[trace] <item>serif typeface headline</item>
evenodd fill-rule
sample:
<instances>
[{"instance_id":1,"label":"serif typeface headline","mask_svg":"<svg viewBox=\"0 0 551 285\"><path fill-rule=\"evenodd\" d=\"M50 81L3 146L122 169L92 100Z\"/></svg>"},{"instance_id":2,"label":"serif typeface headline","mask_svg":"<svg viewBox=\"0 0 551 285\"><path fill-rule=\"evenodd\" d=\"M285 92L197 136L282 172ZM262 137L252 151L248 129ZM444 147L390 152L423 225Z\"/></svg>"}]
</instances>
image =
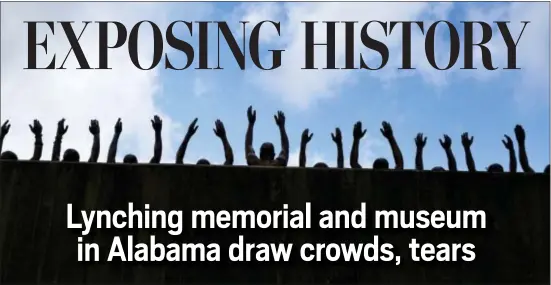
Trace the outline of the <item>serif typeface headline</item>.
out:
<instances>
[{"instance_id":1,"label":"serif typeface headline","mask_svg":"<svg viewBox=\"0 0 551 285\"><path fill-rule=\"evenodd\" d=\"M109 50L127 49L129 59L136 68L142 70L150 70L157 67L175 70L184 70L189 68L219 70L228 68L220 63L220 50L226 45L240 69L255 68L262 70L274 70L281 67L285 49L263 48L260 41L261 33L270 32L282 37L284 33L279 22L266 20L253 25L245 21L240 22L239 36L225 21L175 21L169 24L164 31L154 22L143 20L131 26L115 21L83 21L79 24L69 21L26 21L28 36L28 49L27 66L23 69L67 69L64 64L71 55L76 58L78 65L75 69L96 69L103 70L114 69L109 64ZM385 68L391 56L402 58L398 69L415 69L412 59L412 33L421 33L424 37L424 55L415 54L416 59L423 58L436 70L447 70L454 67L462 69L474 69L483 68L488 70L507 69L522 69L517 64L517 50L529 21L512 22L508 21L483 22L479 21L462 21L456 26L451 22L443 20L428 23L421 21L381 21L374 20L363 23L352 21L304 21L299 24L304 36L304 60L301 69L354 69L377 70ZM79 41L86 32L97 33L97 45L93 51L95 59L99 54L97 62L92 66ZM400 32L401 29L401 52L396 54L391 53L383 38L370 35L374 31L381 33L386 37ZM145 34L153 39L147 43L152 47L151 58L138 58L138 39ZM65 37L68 43L66 53L48 52L48 42L56 41L55 37ZM507 55L506 62L499 67L492 56L492 52L486 45L490 43L494 49L498 48L505 49ZM437 30L449 37L448 43L440 50L435 50L435 37ZM172 51L170 56L186 56L185 62L178 67L169 57L168 51ZM368 53L375 53L381 60L368 63L364 59ZM344 59L337 64L336 46L344 49ZM314 56L318 53L325 54L325 62ZM219 55L216 60L209 60L209 53ZM198 40L195 47L189 42L194 36ZM42 66L37 65L37 58L49 64ZM436 54L445 56L445 60L436 61ZM209 37L209 33L217 36L216 42ZM475 58L480 59L481 63L475 63ZM182 32L174 32L177 27ZM212 52L215 45L217 53ZM520 31L513 34L511 30ZM319 29L324 33L321 37Z\"/></svg>"}]
</instances>

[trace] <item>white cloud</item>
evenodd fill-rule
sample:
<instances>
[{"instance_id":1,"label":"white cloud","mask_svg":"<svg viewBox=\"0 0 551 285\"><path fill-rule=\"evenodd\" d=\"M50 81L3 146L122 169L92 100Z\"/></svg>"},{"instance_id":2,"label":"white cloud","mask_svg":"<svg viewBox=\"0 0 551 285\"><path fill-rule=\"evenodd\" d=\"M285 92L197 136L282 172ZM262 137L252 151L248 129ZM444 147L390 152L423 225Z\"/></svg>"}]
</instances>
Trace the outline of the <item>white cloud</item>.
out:
<instances>
[{"instance_id":1,"label":"white cloud","mask_svg":"<svg viewBox=\"0 0 551 285\"><path fill-rule=\"evenodd\" d=\"M198 77L196 77L193 86L193 92L194 96L198 97L202 97L208 93L209 91L210 93L209 86L204 81L202 78Z\"/></svg>"},{"instance_id":2,"label":"white cloud","mask_svg":"<svg viewBox=\"0 0 551 285\"><path fill-rule=\"evenodd\" d=\"M267 72L255 72L256 77L251 80L267 93L278 97L285 103L304 110L317 101L335 96L347 85L352 85L365 76L377 77L384 86L390 86L400 77L418 75L427 83L439 88L446 86L452 77L485 80L494 78L514 71L486 71L481 69L474 71L459 70L460 61L449 71L440 71L433 68L425 58L424 37L416 27L412 33L412 64L417 70L398 70L401 60L402 41L401 36L401 26L396 26L391 35L385 38L380 26L371 25L368 31L374 38L383 42L390 48L390 59L386 67L378 71L320 70L301 70L305 62L304 51L304 41L305 31L301 21L358 21L355 32L356 62L359 62L360 51L366 62L379 63L379 53L363 48L359 39L360 27L369 20L390 21L402 21L421 20L425 22L425 34L434 20L448 19L454 3L288 3L284 5L269 3L242 6L235 11L237 19L265 19L284 20L281 30L282 36L278 37L273 33L266 33L264 42L273 42L269 48L285 49L282 66L275 70ZM484 20L488 22L499 20L509 20L514 38L520 33L521 21L531 21L524 33L518 49L518 62L525 69L520 73L522 85L517 93L535 91L535 86L547 88L549 79L548 58L548 40L549 34L548 19L548 9L541 9L546 4L536 5L524 3L512 3L496 7L487 5L482 8L474 5L463 14L459 14L460 20ZM494 36L489 46L496 60L503 66L506 53L496 27L494 30ZM344 66L344 24L337 24L336 33L336 56L337 66ZM444 28L438 28L435 43L435 50L445 50L449 44L448 35ZM315 42L326 42L325 26L322 22L315 25ZM321 69L326 55L324 47L315 47L315 61ZM447 62L448 55L445 51L436 54L438 63ZM480 63L480 53L475 48L474 57ZM549 95L545 88L537 93L544 97ZM463 47L461 47L459 60L463 58ZM276 9L270 10L270 7L283 7Z\"/></svg>"},{"instance_id":3,"label":"white cloud","mask_svg":"<svg viewBox=\"0 0 551 285\"><path fill-rule=\"evenodd\" d=\"M174 150L170 143L175 133L173 119L166 115L154 102L161 91L158 71L142 71L133 66L129 58L127 45L109 53L109 63L113 70L74 70L78 64L74 55L70 55L65 65L67 70L23 70L27 63L27 28L23 21L75 21L74 29L78 34L83 28L82 20L95 21L107 20L123 22L130 29L135 23L147 19L157 23L162 31L166 26L168 8L166 4L137 3L2 3L1 21L2 26L1 83L1 108L2 122L8 118L13 126L5 139L3 149L15 151L23 160L32 156L33 148L33 136L27 126L35 118L40 120L44 128L43 134L44 146L42 160L50 160L57 121L64 117L69 129L63 140L62 150L73 148L79 151L82 160L88 160L93 137L88 130L90 119L100 120L101 136L100 161L105 161L115 122L119 116L123 123L123 131L119 145L118 160L127 153L134 153L140 161L148 161L153 152L154 134L149 120L157 113L163 120L163 161L172 161ZM38 49L38 65L43 65L56 51L58 63L63 59L68 49L68 41L61 31L61 27L57 24L55 36L48 32L48 55L44 55L43 49ZM91 24L86 29L80 42L91 66L97 66L98 27ZM152 46L150 27L144 26L140 29L139 58L144 65L151 61ZM114 27L111 26L109 44L115 42ZM38 41L47 31L41 26L38 30ZM194 13L193 9L188 9L186 13Z\"/></svg>"}]
</instances>

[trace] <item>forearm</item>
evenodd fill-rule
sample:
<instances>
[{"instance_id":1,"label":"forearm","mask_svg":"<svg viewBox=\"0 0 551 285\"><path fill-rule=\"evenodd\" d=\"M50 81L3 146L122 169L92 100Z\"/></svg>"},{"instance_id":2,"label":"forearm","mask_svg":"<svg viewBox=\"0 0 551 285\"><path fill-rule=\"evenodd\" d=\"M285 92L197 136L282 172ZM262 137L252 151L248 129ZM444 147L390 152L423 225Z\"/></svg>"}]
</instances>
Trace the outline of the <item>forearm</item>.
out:
<instances>
[{"instance_id":1,"label":"forearm","mask_svg":"<svg viewBox=\"0 0 551 285\"><path fill-rule=\"evenodd\" d=\"M35 140L33 156L32 156L31 160L40 160L42 154L43 146L42 135L35 135Z\"/></svg>"},{"instance_id":2,"label":"forearm","mask_svg":"<svg viewBox=\"0 0 551 285\"><path fill-rule=\"evenodd\" d=\"M92 148L91 150L91 154L88 162L97 162L99 156L100 146L100 138L99 134L95 135L94 135Z\"/></svg>"},{"instance_id":3,"label":"forearm","mask_svg":"<svg viewBox=\"0 0 551 285\"><path fill-rule=\"evenodd\" d=\"M416 152L415 160L415 164L416 170L424 170L423 159L423 150L422 148L418 148Z\"/></svg>"},{"instance_id":4,"label":"forearm","mask_svg":"<svg viewBox=\"0 0 551 285\"><path fill-rule=\"evenodd\" d=\"M513 149L509 151L509 171L512 173L516 173L517 171L517 162L515 153L514 149Z\"/></svg>"},{"instance_id":5,"label":"forearm","mask_svg":"<svg viewBox=\"0 0 551 285\"><path fill-rule=\"evenodd\" d=\"M176 155L176 159L175 163L178 164L183 164L183 162L187 148L190 138L188 135L186 135L179 148Z\"/></svg>"},{"instance_id":6,"label":"forearm","mask_svg":"<svg viewBox=\"0 0 551 285\"><path fill-rule=\"evenodd\" d=\"M448 165L449 171L455 172L456 170L457 172L457 166L455 158L453 153L450 148L450 150L446 150L446 154L448 161Z\"/></svg>"},{"instance_id":7,"label":"forearm","mask_svg":"<svg viewBox=\"0 0 551 285\"><path fill-rule=\"evenodd\" d=\"M403 157L400 149L394 137L391 137L389 140L393 154L394 159L395 163L395 169L403 169Z\"/></svg>"},{"instance_id":8,"label":"forearm","mask_svg":"<svg viewBox=\"0 0 551 285\"><path fill-rule=\"evenodd\" d=\"M4 139L4 135L0 135L0 152L1 154Z\"/></svg>"},{"instance_id":9,"label":"forearm","mask_svg":"<svg viewBox=\"0 0 551 285\"><path fill-rule=\"evenodd\" d=\"M162 140L160 132L159 132L155 134L154 157L153 155L152 162L155 163L159 163L161 158L162 152Z\"/></svg>"},{"instance_id":10,"label":"forearm","mask_svg":"<svg viewBox=\"0 0 551 285\"><path fill-rule=\"evenodd\" d=\"M117 134L114 134L113 138L110 145L107 158L107 162L110 163L115 163L115 160L117 151L119 136L121 135Z\"/></svg>"},{"instance_id":11,"label":"forearm","mask_svg":"<svg viewBox=\"0 0 551 285\"><path fill-rule=\"evenodd\" d=\"M350 158L350 164L351 168L361 168L361 166L358 162L359 140L354 139L351 151Z\"/></svg>"},{"instance_id":12,"label":"forearm","mask_svg":"<svg viewBox=\"0 0 551 285\"><path fill-rule=\"evenodd\" d=\"M282 149L286 152L284 153L288 154L289 152L289 142L287 134L284 126L283 126L281 127L280 128L280 133ZM286 157L286 162L288 159L288 157Z\"/></svg>"},{"instance_id":13,"label":"forearm","mask_svg":"<svg viewBox=\"0 0 551 285\"><path fill-rule=\"evenodd\" d=\"M305 167L306 165L306 144L302 143L301 144L299 158L299 167Z\"/></svg>"},{"instance_id":14,"label":"forearm","mask_svg":"<svg viewBox=\"0 0 551 285\"><path fill-rule=\"evenodd\" d=\"M54 142L54 144L52 154L52 161L59 161L60 159L61 145L62 141L62 137L60 136L56 136Z\"/></svg>"},{"instance_id":15,"label":"forearm","mask_svg":"<svg viewBox=\"0 0 551 285\"><path fill-rule=\"evenodd\" d=\"M468 169L469 172L475 172L476 170L474 160L470 148L466 147L465 150L465 154L466 162Z\"/></svg>"},{"instance_id":16,"label":"forearm","mask_svg":"<svg viewBox=\"0 0 551 285\"><path fill-rule=\"evenodd\" d=\"M230 144L226 137L223 137L222 139L223 147L224 145L225 159L224 165L233 165L234 159L233 151Z\"/></svg>"},{"instance_id":17,"label":"forearm","mask_svg":"<svg viewBox=\"0 0 551 285\"><path fill-rule=\"evenodd\" d=\"M340 168L344 168L344 157L342 143L338 143L337 146L337 167Z\"/></svg>"},{"instance_id":18,"label":"forearm","mask_svg":"<svg viewBox=\"0 0 551 285\"><path fill-rule=\"evenodd\" d=\"M534 172L532 168L530 167L528 158L524 142L519 142L519 158L521 166L524 172Z\"/></svg>"},{"instance_id":19,"label":"forearm","mask_svg":"<svg viewBox=\"0 0 551 285\"><path fill-rule=\"evenodd\" d=\"M253 124L249 124L247 129L245 141L245 155L247 156L249 152L249 149L252 148L253 142L253 134L254 126Z\"/></svg>"}]
</instances>

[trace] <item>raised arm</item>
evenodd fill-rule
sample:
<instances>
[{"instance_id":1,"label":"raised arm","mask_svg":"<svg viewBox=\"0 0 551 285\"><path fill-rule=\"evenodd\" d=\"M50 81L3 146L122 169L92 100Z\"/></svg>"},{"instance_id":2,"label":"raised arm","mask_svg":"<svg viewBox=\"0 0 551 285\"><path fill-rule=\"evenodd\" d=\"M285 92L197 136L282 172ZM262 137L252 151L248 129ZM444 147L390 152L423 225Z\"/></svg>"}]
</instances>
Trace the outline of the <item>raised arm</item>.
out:
<instances>
[{"instance_id":1,"label":"raised arm","mask_svg":"<svg viewBox=\"0 0 551 285\"><path fill-rule=\"evenodd\" d=\"M423 150L425 146L427 141L427 137L423 137L423 133L418 133L415 139L416 149L415 164L416 170L424 170L423 159Z\"/></svg>"},{"instance_id":2,"label":"raised arm","mask_svg":"<svg viewBox=\"0 0 551 285\"><path fill-rule=\"evenodd\" d=\"M440 138L439 141L440 143L444 150L445 150L448 161L448 165L449 171L454 172L458 171L457 170L457 166L455 158L453 152L451 148L452 141L451 139L448 135L444 135L444 140L443 142Z\"/></svg>"},{"instance_id":3,"label":"raised arm","mask_svg":"<svg viewBox=\"0 0 551 285\"><path fill-rule=\"evenodd\" d=\"M384 137L386 138L390 145L392 150L395 163L395 169L403 169L403 157L400 149L393 134L393 131L391 126L388 122L384 121L383 120L382 127L380 130Z\"/></svg>"},{"instance_id":4,"label":"raised arm","mask_svg":"<svg viewBox=\"0 0 551 285\"><path fill-rule=\"evenodd\" d=\"M306 165L306 147L308 143L312 139L313 135L314 134L309 134L309 129L305 129L302 134L301 137L300 153L299 158L299 167L305 167Z\"/></svg>"},{"instance_id":5,"label":"raised arm","mask_svg":"<svg viewBox=\"0 0 551 285\"><path fill-rule=\"evenodd\" d=\"M63 137L63 135L67 132L68 128L69 127L64 125L66 119L62 119L58 122L56 134L53 147L52 156L51 160L54 161L59 161L60 159L61 145Z\"/></svg>"},{"instance_id":6,"label":"raised arm","mask_svg":"<svg viewBox=\"0 0 551 285\"><path fill-rule=\"evenodd\" d=\"M282 149L287 154L289 153L289 142L287 134L285 128L285 116L283 112L282 111L278 111L278 112L274 117L276 123L279 129L280 133ZM285 165L287 165L288 161L286 161ZM286 159L288 159L287 155Z\"/></svg>"},{"instance_id":7,"label":"raised arm","mask_svg":"<svg viewBox=\"0 0 551 285\"><path fill-rule=\"evenodd\" d=\"M514 146L514 144L512 140L508 135L504 135L505 139L502 142L509 153L509 172L514 173L516 173L517 167L517 163L515 151Z\"/></svg>"},{"instance_id":8,"label":"raised arm","mask_svg":"<svg viewBox=\"0 0 551 285\"><path fill-rule=\"evenodd\" d=\"M362 130L362 123L359 121L355 123L353 130L353 142L350 155L350 164L351 168L362 168L358 161L359 151L359 145L361 138L365 135L366 131L367 130Z\"/></svg>"},{"instance_id":9,"label":"raised arm","mask_svg":"<svg viewBox=\"0 0 551 285\"><path fill-rule=\"evenodd\" d=\"M530 167L526 150L525 141L525 132L522 126L518 125L516 125L515 129L515 133L519 148L519 158L520 164L524 172L531 173L535 171Z\"/></svg>"},{"instance_id":10,"label":"raised arm","mask_svg":"<svg viewBox=\"0 0 551 285\"><path fill-rule=\"evenodd\" d=\"M0 132L0 153L1 153L3 142L3 141L5 137L8 133L10 128L11 128L11 125L9 124L9 120L6 120L2 126L1 125Z\"/></svg>"},{"instance_id":11,"label":"raised arm","mask_svg":"<svg viewBox=\"0 0 551 285\"><path fill-rule=\"evenodd\" d=\"M42 133L42 126L38 120L33 120L33 125L29 125L30 131L34 134L35 138L34 150L32 158L29 160L40 160L42 153L43 148Z\"/></svg>"},{"instance_id":12,"label":"raised arm","mask_svg":"<svg viewBox=\"0 0 551 285\"><path fill-rule=\"evenodd\" d=\"M335 143L337 147L337 167L340 168L344 168L344 159L342 141L342 134L340 129L336 127L335 132L335 134L331 134L332 139Z\"/></svg>"},{"instance_id":13,"label":"raised arm","mask_svg":"<svg viewBox=\"0 0 551 285\"><path fill-rule=\"evenodd\" d=\"M475 162L474 161L471 150L471 146L474 140L474 137L469 137L468 133L466 132L462 134L461 138L465 153L466 162L468 169L469 172L476 172Z\"/></svg>"},{"instance_id":14,"label":"raised arm","mask_svg":"<svg viewBox=\"0 0 551 285\"><path fill-rule=\"evenodd\" d=\"M151 120L153 130L154 128L155 135L154 154L150 161L150 163L160 163L161 158L162 154L162 139L161 135L162 125L162 121L156 114L153 119L154 120Z\"/></svg>"},{"instance_id":15,"label":"raised arm","mask_svg":"<svg viewBox=\"0 0 551 285\"><path fill-rule=\"evenodd\" d=\"M100 131L99 122L96 120L91 120L91 122L89 128L90 133L93 135L93 144L91 150L90 158L89 158L88 162L97 162L98 160L100 149Z\"/></svg>"},{"instance_id":16,"label":"raised arm","mask_svg":"<svg viewBox=\"0 0 551 285\"><path fill-rule=\"evenodd\" d=\"M107 162L110 163L115 163L115 160L117 151L118 141L122 132L122 123L120 118L119 118L116 123L114 129L114 134L108 151Z\"/></svg>"},{"instance_id":17,"label":"raised arm","mask_svg":"<svg viewBox=\"0 0 551 285\"><path fill-rule=\"evenodd\" d=\"M195 118L190 124L188 127L188 130L177 152L176 157L176 164L183 164L183 162L185 155L186 150L190 140L192 137L196 132L198 128L196 124L199 118Z\"/></svg>"},{"instance_id":18,"label":"raised arm","mask_svg":"<svg viewBox=\"0 0 551 285\"><path fill-rule=\"evenodd\" d=\"M253 132L254 126L256 119L256 111L252 109L252 105L247 109L248 125L248 126L245 139L245 153L247 164L250 165L257 164L258 160L258 158L255 153L254 151L253 144Z\"/></svg>"},{"instance_id":19,"label":"raised arm","mask_svg":"<svg viewBox=\"0 0 551 285\"><path fill-rule=\"evenodd\" d=\"M225 160L224 165L233 165L234 160L233 151L228 141L224 125L223 124L220 120L216 120L215 125L215 129L213 130L216 136L220 138L223 144L225 156Z\"/></svg>"}]
</instances>

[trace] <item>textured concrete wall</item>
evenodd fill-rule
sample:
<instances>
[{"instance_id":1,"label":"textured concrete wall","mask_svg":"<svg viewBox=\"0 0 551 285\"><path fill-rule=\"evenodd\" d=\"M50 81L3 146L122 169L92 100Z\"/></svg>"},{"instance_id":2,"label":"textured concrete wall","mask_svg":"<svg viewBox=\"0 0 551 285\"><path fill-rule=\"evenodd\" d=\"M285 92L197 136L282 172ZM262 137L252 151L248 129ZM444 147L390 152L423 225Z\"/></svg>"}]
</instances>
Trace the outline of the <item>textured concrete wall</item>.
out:
<instances>
[{"instance_id":1,"label":"textured concrete wall","mask_svg":"<svg viewBox=\"0 0 551 285\"><path fill-rule=\"evenodd\" d=\"M134 165L76 164L37 162L0 162L0 283L103 283L125 282L142 283L158 282L245 283L367 283L396 282L404 283L468 281L477 282L549 283L549 215L549 177L541 174L436 173L408 171L396 172L363 170L178 166L174 165ZM186 211L194 209L280 209L284 202L292 208L302 208L306 202L312 202L314 214L323 209L355 209L362 201L367 203L369 209L481 209L487 212L489 228L476 230L390 230L376 231L369 227L363 230L193 230L188 223L182 235L175 237L169 236L166 230L97 230L84 239L101 245L103 261L115 235L135 235L137 240L148 240L149 234L157 234L157 240L168 242L216 241L221 244L223 258L225 245L237 241L237 234L246 234L246 240L260 242L324 242L333 241L368 242L375 233L398 248L394 253L402 255L402 265L357 263L313 263L293 262L273 264L220 262L212 264L179 262L171 263L76 263L79 231L67 229L66 203L73 203L76 209L125 209L130 201L140 205L148 203L155 209L180 209ZM474 262L444 263L408 262L409 251L407 245L412 237L427 242L473 242L477 256Z\"/></svg>"}]
</instances>

